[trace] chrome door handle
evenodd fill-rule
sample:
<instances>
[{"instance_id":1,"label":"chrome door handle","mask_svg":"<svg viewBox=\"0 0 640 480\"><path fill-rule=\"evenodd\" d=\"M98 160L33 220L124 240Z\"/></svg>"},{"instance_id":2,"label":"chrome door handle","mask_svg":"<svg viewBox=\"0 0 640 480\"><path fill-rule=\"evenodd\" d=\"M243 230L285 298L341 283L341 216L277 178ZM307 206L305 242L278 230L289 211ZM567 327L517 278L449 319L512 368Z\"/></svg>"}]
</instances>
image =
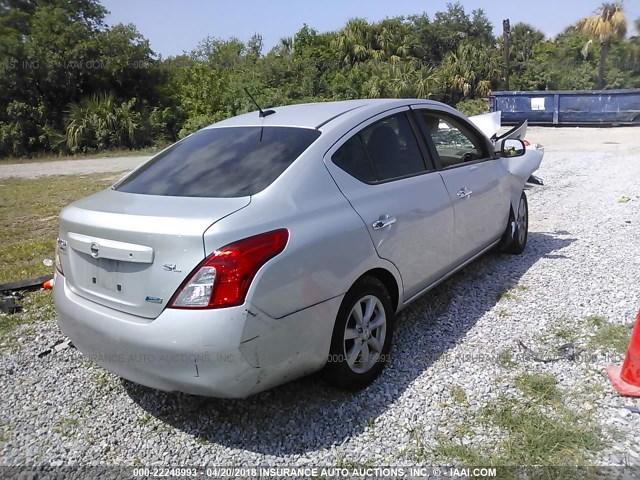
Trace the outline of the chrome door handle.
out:
<instances>
[{"instance_id":1,"label":"chrome door handle","mask_svg":"<svg viewBox=\"0 0 640 480\"><path fill-rule=\"evenodd\" d=\"M465 187L464 187L457 193L457 197L460 199L466 198L471 196L473 192L473 191Z\"/></svg>"},{"instance_id":2,"label":"chrome door handle","mask_svg":"<svg viewBox=\"0 0 640 480\"><path fill-rule=\"evenodd\" d=\"M392 217L389 217L376 221L372 224L372 228L375 230L380 230L392 225L396 222L396 218Z\"/></svg>"}]
</instances>

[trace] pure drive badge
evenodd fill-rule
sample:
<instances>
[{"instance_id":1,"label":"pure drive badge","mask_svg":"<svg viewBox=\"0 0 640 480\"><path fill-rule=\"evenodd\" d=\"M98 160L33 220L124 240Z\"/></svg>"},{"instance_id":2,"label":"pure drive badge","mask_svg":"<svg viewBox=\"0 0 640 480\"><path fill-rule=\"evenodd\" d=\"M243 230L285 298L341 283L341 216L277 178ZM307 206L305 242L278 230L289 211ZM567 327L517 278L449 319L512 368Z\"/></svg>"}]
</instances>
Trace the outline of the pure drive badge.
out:
<instances>
[{"instance_id":1,"label":"pure drive badge","mask_svg":"<svg viewBox=\"0 0 640 480\"><path fill-rule=\"evenodd\" d=\"M146 296L145 301L147 302L159 304L162 304L163 300L162 298L153 296Z\"/></svg>"}]
</instances>

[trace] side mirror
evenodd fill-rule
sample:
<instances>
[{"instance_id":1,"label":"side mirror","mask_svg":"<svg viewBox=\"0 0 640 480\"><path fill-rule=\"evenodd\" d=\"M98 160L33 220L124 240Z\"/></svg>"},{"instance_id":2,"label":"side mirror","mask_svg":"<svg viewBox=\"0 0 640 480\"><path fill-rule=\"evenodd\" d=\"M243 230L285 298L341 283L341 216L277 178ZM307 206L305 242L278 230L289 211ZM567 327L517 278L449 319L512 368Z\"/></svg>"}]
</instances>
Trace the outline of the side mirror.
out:
<instances>
[{"instance_id":1,"label":"side mirror","mask_svg":"<svg viewBox=\"0 0 640 480\"><path fill-rule=\"evenodd\" d=\"M502 142L501 152L501 156L510 158L523 156L526 150L526 146L522 140L510 138L506 139Z\"/></svg>"}]
</instances>

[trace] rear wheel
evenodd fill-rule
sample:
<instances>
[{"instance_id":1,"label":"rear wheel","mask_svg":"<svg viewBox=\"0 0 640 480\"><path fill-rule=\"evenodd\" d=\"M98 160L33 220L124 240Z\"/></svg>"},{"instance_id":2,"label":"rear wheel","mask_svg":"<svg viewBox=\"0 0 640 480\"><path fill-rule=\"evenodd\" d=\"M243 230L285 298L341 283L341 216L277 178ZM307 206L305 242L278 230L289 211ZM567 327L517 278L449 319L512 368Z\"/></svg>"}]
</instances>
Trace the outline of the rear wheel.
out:
<instances>
[{"instance_id":1,"label":"rear wheel","mask_svg":"<svg viewBox=\"0 0 640 480\"><path fill-rule=\"evenodd\" d=\"M388 359L393 331L394 315L391 299L385 287L378 279L371 277L363 277L352 287L345 297L339 310L334 327L329 358L326 369L326 377L329 382L340 388L351 390L359 390L370 384L380 373Z\"/></svg>"}]
</instances>

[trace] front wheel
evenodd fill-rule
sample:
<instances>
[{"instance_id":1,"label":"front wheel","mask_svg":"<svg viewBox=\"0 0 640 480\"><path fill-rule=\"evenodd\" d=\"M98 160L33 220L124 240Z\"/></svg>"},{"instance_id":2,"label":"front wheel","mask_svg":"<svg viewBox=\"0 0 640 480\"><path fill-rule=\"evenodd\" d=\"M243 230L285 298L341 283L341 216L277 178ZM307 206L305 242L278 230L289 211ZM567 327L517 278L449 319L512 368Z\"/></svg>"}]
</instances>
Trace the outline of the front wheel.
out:
<instances>
[{"instance_id":1,"label":"front wheel","mask_svg":"<svg viewBox=\"0 0 640 480\"><path fill-rule=\"evenodd\" d=\"M363 277L354 285L346 295L339 310L334 327L329 358L326 368L326 376L328 381L337 387L349 390L358 390L367 386L379 375L388 359L393 331L394 315L391 299L386 288L378 279L371 277Z\"/></svg>"},{"instance_id":2,"label":"front wheel","mask_svg":"<svg viewBox=\"0 0 640 480\"><path fill-rule=\"evenodd\" d=\"M514 230L512 242L507 250L509 253L516 254L520 254L524 252L528 237L528 204L526 195L523 190L519 203L517 211L515 215L515 230Z\"/></svg>"}]
</instances>

